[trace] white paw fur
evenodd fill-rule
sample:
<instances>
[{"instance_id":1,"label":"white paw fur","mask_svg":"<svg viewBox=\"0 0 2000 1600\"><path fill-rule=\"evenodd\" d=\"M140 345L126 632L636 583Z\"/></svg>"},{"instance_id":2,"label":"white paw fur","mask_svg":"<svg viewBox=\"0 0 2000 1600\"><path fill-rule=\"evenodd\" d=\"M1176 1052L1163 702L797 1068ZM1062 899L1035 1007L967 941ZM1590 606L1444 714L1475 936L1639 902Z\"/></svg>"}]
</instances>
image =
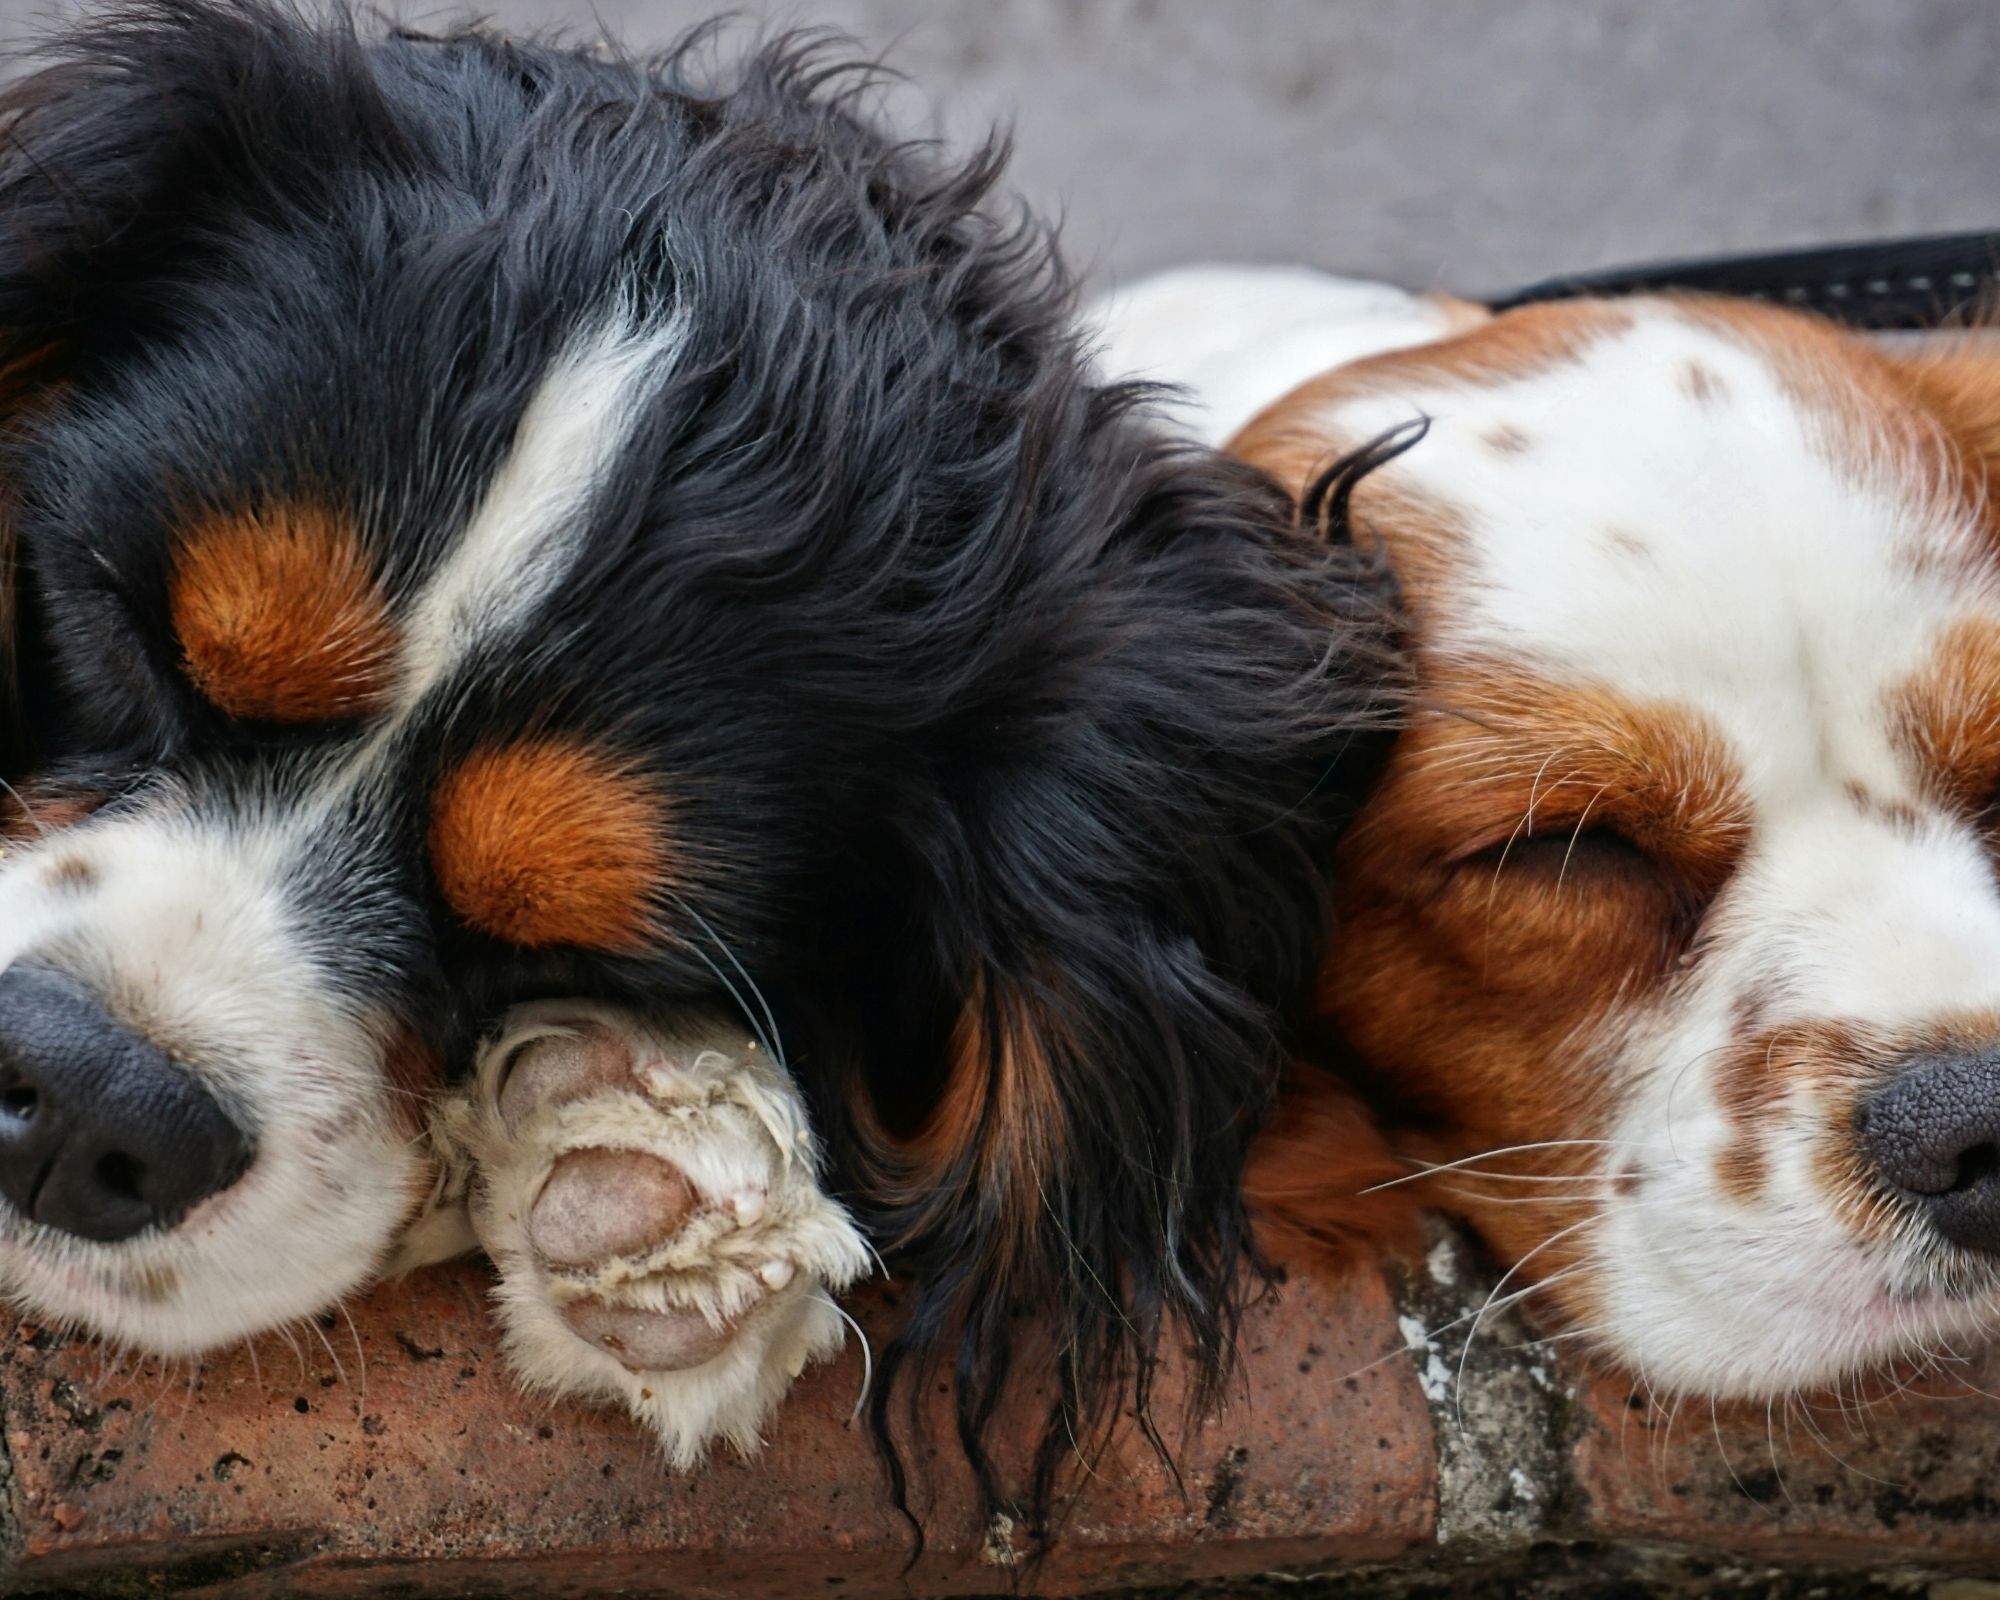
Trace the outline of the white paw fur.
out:
<instances>
[{"instance_id":1,"label":"white paw fur","mask_svg":"<svg viewBox=\"0 0 2000 1600\"><path fill-rule=\"evenodd\" d=\"M624 1405L656 1434L675 1468L693 1467L717 1438L747 1455L758 1449L762 1424L803 1367L840 1349L845 1325L831 1298L865 1271L870 1252L849 1217L817 1186L818 1153L797 1088L738 1025L701 1017L664 1032L615 1007L550 1001L516 1008L481 1054L471 1089L441 1104L433 1127L450 1166L468 1171L471 1227L501 1273L496 1297L507 1355L530 1389Z\"/></svg>"}]
</instances>

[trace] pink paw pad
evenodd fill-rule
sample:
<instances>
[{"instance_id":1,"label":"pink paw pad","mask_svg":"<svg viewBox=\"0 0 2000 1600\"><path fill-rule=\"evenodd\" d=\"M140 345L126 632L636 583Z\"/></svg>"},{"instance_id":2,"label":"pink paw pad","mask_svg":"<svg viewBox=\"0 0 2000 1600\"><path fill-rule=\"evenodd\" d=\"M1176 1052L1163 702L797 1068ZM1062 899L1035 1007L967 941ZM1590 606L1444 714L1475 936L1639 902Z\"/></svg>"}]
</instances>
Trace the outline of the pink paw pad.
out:
<instances>
[{"instance_id":1,"label":"pink paw pad","mask_svg":"<svg viewBox=\"0 0 2000 1600\"><path fill-rule=\"evenodd\" d=\"M604 1090L632 1087L632 1056L623 1042L609 1030L595 1023L584 1023L567 1032L535 1039L518 1050L499 1094L499 1111L503 1124L512 1133L537 1110L564 1105Z\"/></svg>"},{"instance_id":2,"label":"pink paw pad","mask_svg":"<svg viewBox=\"0 0 2000 1600\"><path fill-rule=\"evenodd\" d=\"M649 1310L611 1305L590 1296L571 1303L561 1311L564 1321L579 1338L608 1352L630 1371L677 1371L699 1366L723 1352L736 1333L734 1325L713 1326L696 1313Z\"/></svg>"},{"instance_id":3,"label":"pink paw pad","mask_svg":"<svg viewBox=\"0 0 2000 1600\"><path fill-rule=\"evenodd\" d=\"M667 1161L641 1151L588 1147L570 1151L557 1159L532 1208L527 1225L529 1239L545 1264L560 1269L588 1268L610 1258L644 1255L667 1241L696 1209L700 1199L686 1177Z\"/></svg>"}]
</instances>

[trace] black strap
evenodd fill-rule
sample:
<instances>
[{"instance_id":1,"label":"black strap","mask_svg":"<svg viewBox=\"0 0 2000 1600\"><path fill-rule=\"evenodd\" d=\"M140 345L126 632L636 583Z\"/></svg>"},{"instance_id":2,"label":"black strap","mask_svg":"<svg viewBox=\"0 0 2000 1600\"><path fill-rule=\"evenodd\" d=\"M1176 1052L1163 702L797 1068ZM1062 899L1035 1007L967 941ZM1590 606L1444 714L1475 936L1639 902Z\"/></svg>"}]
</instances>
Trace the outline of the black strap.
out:
<instances>
[{"instance_id":1,"label":"black strap","mask_svg":"<svg viewBox=\"0 0 2000 1600\"><path fill-rule=\"evenodd\" d=\"M1985 231L1816 247L1768 253L1702 258L1552 278L1490 301L1495 311L1551 300L1681 290L1749 297L1815 311L1857 328L1880 330L1931 330L1955 319L2000 287L2000 232Z\"/></svg>"}]
</instances>

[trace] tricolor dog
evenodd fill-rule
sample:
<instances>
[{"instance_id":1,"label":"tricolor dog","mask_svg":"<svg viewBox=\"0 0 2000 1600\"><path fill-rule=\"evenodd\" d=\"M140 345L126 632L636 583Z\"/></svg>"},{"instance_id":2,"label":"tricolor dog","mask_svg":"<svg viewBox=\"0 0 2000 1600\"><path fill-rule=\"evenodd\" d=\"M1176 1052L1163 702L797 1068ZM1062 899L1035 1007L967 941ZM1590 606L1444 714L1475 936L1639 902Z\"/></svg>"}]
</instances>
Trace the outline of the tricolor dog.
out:
<instances>
[{"instance_id":1,"label":"tricolor dog","mask_svg":"<svg viewBox=\"0 0 2000 1600\"><path fill-rule=\"evenodd\" d=\"M1310 986L1345 755L1372 714L1385 608L1364 565L1293 537L1284 500L1260 475L1163 437L1130 389L1093 380L1046 235L994 196L996 154L956 164L875 124L862 78L797 45L715 60L702 42L648 63L479 35L366 37L247 1L145 0L63 36L0 106L0 339L4 344L8 844L0 879L0 1276L16 1305L146 1351L197 1352L315 1312L398 1264L481 1240L498 1260L507 1339L532 1382L629 1404L683 1466L717 1438L748 1448L792 1374L842 1339L834 1295L882 1253L911 1284L873 1396L884 1429L895 1377L947 1359L974 1460L1011 1366L1053 1360L1038 1488L1118 1404L1140 1402L1165 1329L1211 1381L1227 1365L1247 1246L1239 1174L1279 1059L1279 1004Z\"/></svg>"}]
</instances>

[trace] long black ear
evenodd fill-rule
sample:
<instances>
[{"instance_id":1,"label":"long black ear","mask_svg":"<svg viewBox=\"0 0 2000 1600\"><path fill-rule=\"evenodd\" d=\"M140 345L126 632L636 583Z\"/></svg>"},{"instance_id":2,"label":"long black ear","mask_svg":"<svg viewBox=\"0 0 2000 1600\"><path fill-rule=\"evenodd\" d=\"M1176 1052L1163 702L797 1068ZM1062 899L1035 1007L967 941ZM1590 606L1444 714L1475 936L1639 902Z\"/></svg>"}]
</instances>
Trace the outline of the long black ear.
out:
<instances>
[{"instance_id":1,"label":"long black ear","mask_svg":"<svg viewBox=\"0 0 2000 1600\"><path fill-rule=\"evenodd\" d=\"M1325 876L1353 780L1385 739L1391 609L1383 577L1366 559L1297 531L1290 501L1248 467L1161 440L1135 415L1142 390L1082 389L1037 409L1046 433L1025 445L1027 459L1055 464L1039 515L1042 561L999 606L951 797L959 832L942 862L931 939L956 996L944 1077L919 1127L874 1151L877 1233L915 1258L909 1321L887 1368L952 1351L960 1433L992 1510L1008 1504L986 1450L988 1430L1017 1359L1013 1316L1043 1330L1054 1395L1028 1485L1027 1515L1041 1527L1061 1463L1086 1454L1121 1407L1135 1405L1144 1426L1156 1353L1164 1335L1193 1351L1195 1403L1210 1402L1230 1369L1253 1256L1239 1184L1275 1083L1287 1011L1306 996L1326 923ZM886 1439L889 1383L876 1389L877 1428Z\"/></svg>"},{"instance_id":2,"label":"long black ear","mask_svg":"<svg viewBox=\"0 0 2000 1600\"><path fill-rule=\"evenodd\" d=\"M17 784L35 761L23 632L32 625L17 552L16 463L50 412L59 405L89 336L116 326L115 310L98 291L144 234L159 191L149 170L169 141L158 103L75 53L59 52L56 62L0 91L0 775ZM1 828L23 823L10 796Z\"/></svg>"}]
</instances>

